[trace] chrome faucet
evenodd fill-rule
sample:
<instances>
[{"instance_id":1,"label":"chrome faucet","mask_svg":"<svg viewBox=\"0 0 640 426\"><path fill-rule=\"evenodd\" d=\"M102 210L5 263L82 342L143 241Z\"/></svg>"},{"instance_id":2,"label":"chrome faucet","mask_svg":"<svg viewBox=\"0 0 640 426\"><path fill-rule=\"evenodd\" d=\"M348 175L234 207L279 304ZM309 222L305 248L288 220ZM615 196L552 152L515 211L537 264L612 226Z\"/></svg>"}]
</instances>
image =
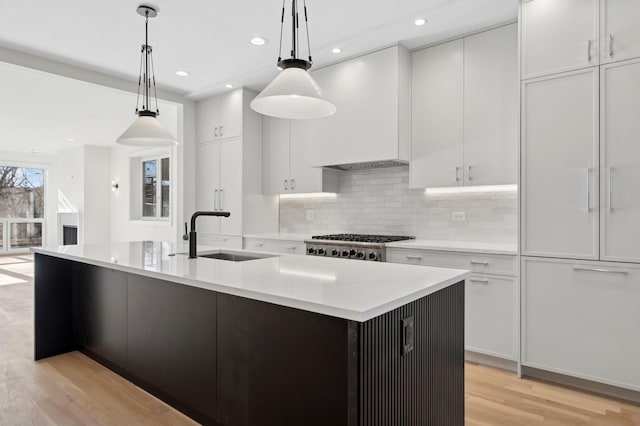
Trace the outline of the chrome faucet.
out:
<instances>
[{"instance_id":1,"label":"chrome faucet","mask_svg":"<svg viewBox=\"0 0 640 426\"><path fill-rule=\"evenodd\" d=\"M197 217L202 216L208 216L229 217L231 212L217 211L197 211L192 215L191 220L191 226L189 234L189 259L197 258L197 242L196 221Z\"/></svg>"}]
</instances>

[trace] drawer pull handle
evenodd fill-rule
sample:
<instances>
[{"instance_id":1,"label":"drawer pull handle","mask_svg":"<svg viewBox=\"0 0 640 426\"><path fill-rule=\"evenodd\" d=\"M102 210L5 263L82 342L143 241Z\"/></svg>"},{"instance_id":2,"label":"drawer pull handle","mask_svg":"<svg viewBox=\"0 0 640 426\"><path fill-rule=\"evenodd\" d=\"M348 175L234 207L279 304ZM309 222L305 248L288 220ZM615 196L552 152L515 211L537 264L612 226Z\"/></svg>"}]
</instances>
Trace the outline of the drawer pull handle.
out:
<instances>
[{"instance_id":1,"label":"drawer pull handle","mask_svg":"<svg viewBox=\"0 0 640 426\"><path fill-rule=\"evenodd\" d=\"M594 272L604 273L621 274L626 275L630 272L629 271L621 270L613 270L601 268L595 268L577 267L573 267L574 272L575 271L579 271Z\"/></svg>"},{"instance_id":2,"label":"drawer pull handle","mask_svg":"<svg viewBox=\"0 0 640 426\"><path fill-rule=\"evenodd\" d=\"M408 255L405 257L409 260L422 260L422 257L420 256L411 256Z\"/></svg>"},{"instance_id":3,"label":"drawer pull handle","mask_svg":"<svg viewBox=\"0 0 640 426\"><path fill-rule=\"evenodd\" d=\"M473 265L479 265L488 266L490 262L486 261L471 260L470 263Z\"/></svg>"},{"instance_id":4,"label":"drawer pull handle","mask_svg":"<svg viewBox=\"0 0 640 426\"><path fill-rule=\"evenodd\" d=\"M489 280L487 279L473 278L469 278L469 281L474 283L487 284L489 283Z\"/></svg>"},{"instance_id":5,"label":"drawer pull handle","mask_svg":"<svg viewBox=\"0 0 640 426\"><path fill-rule=\"evenodd\" d=\"M291 245L289 246L287 246L286 249L289 250L294 250L298 247L297 246Z\"/></svg>"},{"instance_id":6,"label":"drawer pull handle","mask_svg":"<svg viewBox=\"0 0 640 426\"><path fill-rule=\"evenodd\" d=\"M261 247L265 244L261 243L255 243L254 246L257 247Z\"/></svg>"}]
</instances>

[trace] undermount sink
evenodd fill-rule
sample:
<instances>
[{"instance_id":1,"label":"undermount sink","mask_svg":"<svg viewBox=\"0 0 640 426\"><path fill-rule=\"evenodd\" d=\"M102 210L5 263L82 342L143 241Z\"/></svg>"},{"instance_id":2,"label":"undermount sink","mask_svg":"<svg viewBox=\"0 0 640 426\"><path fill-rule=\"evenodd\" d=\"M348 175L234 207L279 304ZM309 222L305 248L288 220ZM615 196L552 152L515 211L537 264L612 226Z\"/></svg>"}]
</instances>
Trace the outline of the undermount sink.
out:
<instances>
[{"instance_id":1,"label":"undermount sink","mask_svg":"<svg viewBox=\"0 0 640 426\"><path fill-rule=\"evenodd\" d=\"M201 254L197 257L230 261L237 262L253 260L274 257L273 255L253 254L225 251L219 251L221 252L206 254Z\"/></svg>"}]
</instances>

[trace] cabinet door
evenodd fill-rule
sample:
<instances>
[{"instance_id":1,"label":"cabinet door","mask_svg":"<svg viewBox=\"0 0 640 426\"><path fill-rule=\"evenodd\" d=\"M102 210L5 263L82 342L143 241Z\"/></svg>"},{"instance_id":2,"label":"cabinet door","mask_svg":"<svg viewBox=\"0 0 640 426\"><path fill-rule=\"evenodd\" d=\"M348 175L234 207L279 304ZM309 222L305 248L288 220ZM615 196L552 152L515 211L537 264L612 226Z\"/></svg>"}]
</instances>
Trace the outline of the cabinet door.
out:
<instances>
[{"instance_id":1,"label":"cabinet door","mask_svg":"<svg viewBox=\"0 0 640 426\"><path fill-rule=\"evenodd\" d=\"M640 3L636 0L601 0L601 15L600 20L602 49L601 50L601 61L604 63L640 57L640 26L637 19L640 15Z\"/></svg>"},{"instance_id":2,"label":"cabinet door","mask_svg":"<svg viewBox=\"0 0 640 426\"><path fill-rule=\"evenodd\" d=\"M637 187L640 180L640 145L637 139L640 132L640 60L635 60L608 65L601 68L601 169L603 175L601 179L602 207L601 232L601 260L640 262L640 192Z\"/></svg>"},{"instance_id":3,"label":"cabinet door","mask_svg":"<svg viewBox=\"0 0 640 426\"><path fill-rule=\"evenodd\" d=\"M275 118L263 116L263 195L273 195L287 192L290 169L289 151L290 129L290 124L289 120Z\"/></svg>"},{"instance_id":4,"label":"cabinet door","mask_svg":"<svg viewBox=\"0 0 640 426\"><path fill-rule=\"evenodd\" d=\"M640 341L637 337L640 320L640 269L630 264L549 260L525 258L522 265L523 310L522 314L523 364L534 367L635 390L640 390L640 369L637 364L640 357Z\"/></svg>"},{"instance_id":5,"label":"cabinet door","mask_svg":"<svg viewBox=\"0 0 640 426\"><path fill-rule=\"evenodd\" d=\"M198 161L197 172L198 178L196 186L197 192L196 206L198 210L211 211L216 210L218 206L220 183L220 145L217 143L205 143L198 146ZM198 226L197 231L203 233L216 234L220 233L220 219L216 217L207 217L205 216L198 219Z\"/></svg>"},{"instance_id":6,"label":"cabinet door","mask_svg":"<svg viewBox=\"0 0 640 426\"><path fill-rule=\"evenodd\" d=\"M313 128L308 120L292 120L290 124L291 133L290 142L290 172L289 193L306 193L323 192L323 187L322 183L323 175L323 169L319 167L313 167L315 160L312 145L312 136Z\"/></svg>"},{"instance_id":7,"label":"cabinet door","mask_svg":"<svg viewBox=\"0 0 640 426\"><path fill-rule=\"evenodd\" d=\"M513 277L507 277L473 274L466 280L465 289L465 348L468 350L512 360L516 360L516 338L517 334L516 307L518 302L516 287L517 279Z\"/></svg>"},{"instance_id":8,"label":"cabinet door","mask_svg":"<svg viewBox=\"0 0 640 426\"><path fill-rule=\"evenodd\" d=\"M196 105L196 113L197 121L196 125L197 135L197 141L201 143L203 142L212 141L217 138L219 125L217 122L219 114L219 98L210 98L198 102Z\"/></svg>"},{"instance_id":9,"label":"cabinet door","mask_svg":"<svg viewBox=\"0 0 640 426\"><path fill-rule=\"evenodd\" d=\"M313 166L324 166L398 158L398 80L399 47L392 47L377 52L359 57L314 71L312 75L327 96L337 107L336 113L332 116L317 120L308 120L310 142L310 146L314 148L313 159Z\"/></svg>"},{"instance_id":10,"label":"cabinet door","mask_svg":"<svg viewBox=\"0 0 640 426\"><path fill-rule=\"evenodd\" d=\"M522 188L523 253L529 255L590 259L598 259L599 201L598 197L599 167L598 159L599 138L598 67L522 83Z\"/></svg>"},{"instance_id":11,"label":"cabinet door","mask_svg":"<svg viewBox=\"0 0 640 426\"><path fill-rule=\"evenodd\" d=\"M587 67L599 64L598 44L599 34L599 0L537 0L522 2L522 78L524 79Z\"/></svg>"},{"instance_id":12,"label":"cabinet door","mask_svg":"<svg viewBox=\"0 0 640 426\"><path fill-rule=\"evenodd\" d=\"M217 118L216 126L219 126L218 131L218 138L222 139L233 138L241 136L242 132L243 100L243 90L239 90L234 92L220 96L219 99L219 115Z\"/></svg>"},{"instance_id":13,"label":"cabinet door","mask_svg":"<svg viewBox=\"0 0 640 426\"><path fill-rule=\"evenodd\" d=\"M462 186L463 138L463 41L460 39L413 53L412 70L412 156L410 168L411 186L418 188Z\"/></svg>"},{"instance_id":14,"label":"cabinet door","mask_svg":"<svg viewBox=\"0 0 640 426\"><path fill-rule=\"evenodd\" d=\"M220 233L224 235L231 235L242 236L242 203L243 197L242 174L242 142L240 138L220 142L220 184L219 209L223 211L229 211L232 215L227 218L220 218Z\"/></svg>"},{"instance_id":15,"label":"cabinet door","mask_svg":"<svg viewBox=\"0 0 640 426\"><path fill-rule=\"evenodd\" d=\"M518 111L517 30L517 24L507 26L464 38L464 167L465 185L496 185L517 183Z\"/></svg>"}]
</instances>

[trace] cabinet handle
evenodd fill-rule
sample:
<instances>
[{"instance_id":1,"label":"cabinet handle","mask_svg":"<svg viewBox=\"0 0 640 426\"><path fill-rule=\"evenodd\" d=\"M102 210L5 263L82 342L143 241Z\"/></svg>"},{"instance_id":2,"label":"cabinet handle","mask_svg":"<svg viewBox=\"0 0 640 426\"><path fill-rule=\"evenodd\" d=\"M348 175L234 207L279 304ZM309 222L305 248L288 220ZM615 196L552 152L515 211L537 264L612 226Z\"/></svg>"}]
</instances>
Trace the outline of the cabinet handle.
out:
<instances>
[{"instance_id":1,"label":"cabinet handle","mask_svg":"<svg viewBox=\"0 0 640 426\"><path fill-rule=\"evenodd\" d=\"M580 271L593 272L604 273L621 274L626 275L630 272L629 271L623 270L613 270L601 268L594 268L580 267L574 266L573 269L575 271Z\"/></svg>"},{"instance_id":2,"label":"cabinet handle","mask_svg":"<svg viewBox=\"0 0 640 426\"><path fill-rule=\"evenodd\" d=\"M472 167L470 164L468 167L468 172L467 177L468 175L468 180L471 181L472 179L471 173Z\"/></svg>"},{"instance_id":3,"label":"cabinet handle","mask_svg":"<svg viewBox=\"0 0 640 426\"><path fill-rule=\"evenodd\" d=\"M293 245L289 245L291 246L284 247L288 250L295 250L297 247Z\"/></svg>"},{"instance_id":4,"label":"cabinet handle","mask_svg":"<svg viewBox=\"0 0 640 426\"><path fill-rule=\"evenodd\" d=\"M218 189L215 189L214 192L214 210L218 210Z\"/></svg>"},{"instance_id":5,"label":"cabinet handle","mask_svg":"<svg viewBox=\"0 0 640 426\"><path fill-rule=\"evenodd\" d=\"M214 129L214 137L218 137L218 128L217 125Z\"/></svg>"},{"instance_id":6,"label":"cabinet handle","mask_svg":"<svg viewBox=\"0 0 640 426\"><path fill-rule=\"evenodd\" d=\"M488 266L489 264L489 262L488 261L470 260L470 264L475 265L479 265Z\"/></svg>"},{"instance_id":7,"label":"cabinet handle","mask_svg":"<svg viewBox=\"0 0 640 426\"><path fill-rule=\"evenodd\" d=\"M222 137L224 134L224 130L223 132L224 126L220 126L219 128L220 136Z\"/></svg>"},{"instance_id":8,"label":"cabinet handle","mask_svg":"<svg viewBox=\"0 0 640 426\"><path fill-rule=\"evenodd\" d=\"M609 33L608 39L609 43L609 50L608 54L611 59L614 55L613 41L613 37L612 33Z\"/></svg>"},{"instance_id":9,"label":"cabinet handle","mask_svg":"<svg viewBox=\"0 0 640 426\"><path fill-rule=\"evenodd\" d=\"M295 179L291 179L291 189L294 190L295 190Z\"/></svg>"},{"instance_id":10,"label":"cabinet handle","mask_svg":"<svg viewBox=\"0 0 640 426\"><path fill-rule=\"evenodd\" d=\"M609 166L608 171L608 211L611 213L613 210L613 168Z\"/></svg>"},{"instance_id":11,"label":"cabinet handle","mask_svg":"<svg viewBox=\"0 0 640 426\"><path fill-rule=\"evenodd\" d=\"M587 42L587 59L589 63L590 63L592 59L591 52L591 47L592 41L589 39Z\"/></svg>"},{"instance_id":12,"label":"cabinet handle","mask_svg":"<svg viewBox=\"0 0 640 426\"><path fill-rule=\"evenodd\" d=\"M455 175L454 175L456 183L457 182L459 182L459 171L460 167L458 166L456 166L455 169Z\"/></svg>"},{"instance_id":13,"label":"cabinet handle","mask_svg":"<svg viewBox=\"0 0 640 426\"><path fill-rule=\"evenodd\" d=\"M219 206L220 210L224 210L223 203L223 189L220 189L219 194L220 201L219 202Z\"/></svg>"},{"instance_id":14,"label":"cabinet handle","mask_svg":"<svg viewBox=\"0 0 640 426\"><path fill-rule=\"evenodd\" d=\"M487 279L473 278L473 277L468 279L469 282L484 284L488 284L489 282L489 280Z\"/></svg>"},{"instance_id":15,"label":"cabinet handle","mask_svg":"<svg viewBox=\"0 0 640 426\"><path fill-rule=\"evenodd\" d=\"M285 179L284 182L284 190L288 190L289 188L288 180Z\"/></svg>"},{"instance_id":16,"label":"cabinet handle","mask_svg":"<svg viewBox=\"0 0 640 426\"><path fill-rule=\"evenodd\" d=\"M591 168L587 168L587 174L586 172L587 180L587 206L586 211L589 212L591 211L591 190L592 192L591 183L591 173L592 169Z\"/></svg>"},{"instance_id":17,"label":"cabinet handle","mask_svg":"<svg viewBox=\"0 0 640 426\"><path fill-rule=\"evenodd\" d=\"M412 256L408 255L407 254L406 259L411 260L422 260L422 257L420 256Z\"/></svg>"},{"instance_id":18,"label":"cabinet handle","mask_svg":"<svg viewBox=\"0 0 640 426\"><path fill-rule=\"evenodd\" d=\"M261 243L254 243L254 246L257 247L261 247L265 244Z\"/></svg>"}]
</instances>

